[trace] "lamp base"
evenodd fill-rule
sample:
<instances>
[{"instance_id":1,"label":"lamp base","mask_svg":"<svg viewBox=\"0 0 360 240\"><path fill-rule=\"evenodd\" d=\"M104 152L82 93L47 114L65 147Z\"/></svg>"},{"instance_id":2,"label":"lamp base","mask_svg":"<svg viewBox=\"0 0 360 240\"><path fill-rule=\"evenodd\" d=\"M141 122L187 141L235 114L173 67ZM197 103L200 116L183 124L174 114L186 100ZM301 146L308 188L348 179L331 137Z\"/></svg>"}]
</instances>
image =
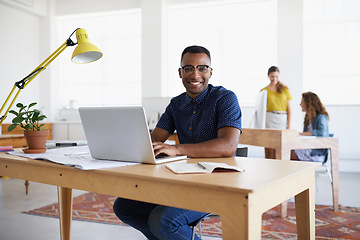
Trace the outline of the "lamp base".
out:
<instances>
[{"instance_id":1,"label":"lamp base","mask_svg":"<svg viewBox=\"0 0 360 240\"><path fill-rule=\"evenodd\" d=\"M26 149L22 149L24 153L31 154L43 153L47 151L47 148L38 149L34 149L24 148Z\"/></svg>"}]
</instances>

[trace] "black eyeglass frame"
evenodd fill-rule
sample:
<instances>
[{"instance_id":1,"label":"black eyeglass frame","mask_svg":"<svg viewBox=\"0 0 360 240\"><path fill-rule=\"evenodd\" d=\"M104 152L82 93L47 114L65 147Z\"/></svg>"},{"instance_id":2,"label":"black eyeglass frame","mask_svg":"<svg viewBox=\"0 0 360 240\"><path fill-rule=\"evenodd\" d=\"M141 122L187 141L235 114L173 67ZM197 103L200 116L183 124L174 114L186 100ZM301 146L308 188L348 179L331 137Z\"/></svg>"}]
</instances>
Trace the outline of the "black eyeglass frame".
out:
<instances>
[{"instance_id":1,"label":"black eyeglass frame","mask_svg":"<svg viewBox=\"0 0 360 240\"><path fill-rule=\"evenodd\" d=\"M194 72L195 68L199 70L200 73L207 73L208 71L208 69L213 69L208 65L199 65L195 66L191 65L183 65L185 66L181 66L181 69L186 73L190 73ZM191 67L192 69L191 71L187 71L184 69L188 67ZM206 71L201 71L200 69L201 67L205 67L206 69Z\"/></svg>"}]
</instances>

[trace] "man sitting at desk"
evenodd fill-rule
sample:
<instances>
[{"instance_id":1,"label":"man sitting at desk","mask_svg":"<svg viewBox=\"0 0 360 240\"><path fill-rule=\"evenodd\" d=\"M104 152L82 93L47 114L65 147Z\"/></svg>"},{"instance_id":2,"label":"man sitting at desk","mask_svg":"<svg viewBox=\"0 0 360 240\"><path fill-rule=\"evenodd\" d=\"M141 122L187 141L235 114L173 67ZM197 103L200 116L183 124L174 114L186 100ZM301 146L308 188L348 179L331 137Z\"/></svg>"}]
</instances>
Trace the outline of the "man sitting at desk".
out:
<instances>
[{"instance_id":1,"label":"man sitting at desk","mask_svg":"<svg viewBox=\"0 0 360 240\"><path fill-rule=\"evenodd\" d=\"M186 155L190 157L232 157L237 149L241 128L241 112L236 95L232 92L220 86L213 86L208 83L212 73L210 52L206 48L199 46L190 46L184 49L181 58L181 66L178 71L187 92L172 99L151 135L155 155L164 154L172 156L177 155ZM117 198L114 204L113 209L117 217L124 222L139 230L150 240L163 239L191 239L192 230L188 225L203 217L206 213L171 207L137 201L121 198ZM176 129L180 144L176 145L169 145L164 143Z\"/></svg>"}]
</instances>

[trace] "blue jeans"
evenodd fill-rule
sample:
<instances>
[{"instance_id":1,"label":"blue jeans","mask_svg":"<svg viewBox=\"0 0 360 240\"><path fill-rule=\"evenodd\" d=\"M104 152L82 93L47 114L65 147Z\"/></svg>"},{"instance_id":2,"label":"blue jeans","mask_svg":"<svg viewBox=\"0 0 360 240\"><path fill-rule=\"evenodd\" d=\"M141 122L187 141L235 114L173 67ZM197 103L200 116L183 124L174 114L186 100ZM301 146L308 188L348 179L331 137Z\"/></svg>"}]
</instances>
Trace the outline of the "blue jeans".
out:
<instances>
[{"instance_id":1,"label":"blue jeans","mask_svg":"<svg viewBox=\"0 0 360 240\"><path fill-rule=\"evenodd\" d=\"M113 205L113 211L120 220L140 231L150 240L187 240L191 239L192 231L189 225L199 219L206 215L206 213L171 207L154 204L132 200L121 198L117 198ZM200 240L199 236L195 236L195 239Z\"/></svg>"}]
</instances>

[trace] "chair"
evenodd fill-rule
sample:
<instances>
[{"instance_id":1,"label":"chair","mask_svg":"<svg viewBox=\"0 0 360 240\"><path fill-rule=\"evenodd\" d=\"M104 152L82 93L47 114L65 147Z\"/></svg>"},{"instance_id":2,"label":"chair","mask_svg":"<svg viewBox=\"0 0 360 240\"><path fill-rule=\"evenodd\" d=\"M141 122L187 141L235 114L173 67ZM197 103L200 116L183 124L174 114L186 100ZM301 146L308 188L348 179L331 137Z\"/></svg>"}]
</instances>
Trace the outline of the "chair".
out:
<instances>
[{"instance_id":1,"label":"chair","mask_svg":"<svg viewBox=\"0 0 360 240\"><path fill-rule=\"evenodd\" d=\"M330 149L328 149L325 155L324 162L323 160L322 166L325 167L327 173L330 181L332 185L333 181L332 176L330 171L327 165L326 164L326 163L328 160L329 155L330 151ZM329 136L329 137L333 137L334 135L334 133L330 133Z\"/></svg>"},{"instance_id":2,"label":"chair","mask_svg":"<svg viewBox=\"0 0 360 240\"><path fill-rule=\"evenodd\" d=\"M198 226L199 230L199 235L200 239L202 236L201 227L201 223L203 220L213 214L209 213L205 215L205 216L190 224L189 225L192 229L192 236L191 240L194 240L195 238L195 234L196 226ZM235 155L239 157L247 157L248 155L248 147L239 147L241 148L237 148Z\"/></svg>"},{"instance_id":3,"label":"chair","mask_svg":"<svg viewBox=\"0 0 360 240\"><path fill-rule=\"evenodd\" d=\"M333 183L332 175L330 170L326 164L328 160L330 152L330 149L328 149L325 155L324 162L323 160L322 165L321 167L325 168L325 171L327 174L331 184Z\"/></svg>"},{"instance_id":4,"label":"chair","mask_svg":"<svg viewBox=\"0 0 360 240\"><path fill-rule=\"evenodd\" d=\"M248 147L239 147L241 148L237 148L235 155L239 157L247 157L248 155Z\"/></svg>"},{"instance_id":5,"label":"chair","mask_svg":"<svg viewBox=\"0 0 360 240\"><path fill-rule=\"evenodd\" d=\"M330 149L327 149L324 160L321 167L325 168L325 171L327 174L331 184L333 184L333 182L332 175L330 170L326 164L329 158L329 154L331 154L330 151ZM329 137L333 137L334 135L335 134L331 133L330 132ZM318 185L316 180L316 189L318 189ZM317 177L318 176L318 172L316 172Z\"/></svg>"},{"instance_id":6,"label":"chair","mask_svg":"<svg viewBox=\"0 0 360 240\"><path fill-rule=\"evenodd\" d=\"M325 156L324 162L322 164L323 167L325 167L325 171L327 172L330 182L333 183L333 182L330 170L326 164L327 160L328 160L328 156L330 151L329 148Z\"/></svg>"},{"instance_id":7,"label":"chair","mask_svg":"<svg viewBox=\"0 0 360 240\"><path fill-rule=\"evenodd\" d=\"M195 231L197 225L199 229L199 235L200 239L202 237L201 222L202 221L207 217L208 217L212 214L210 213L206 214L205 216L190 224L189 225L192 229L192 235L191 240L194 240L195 238Z\"/></svg>"}]
</instances>

